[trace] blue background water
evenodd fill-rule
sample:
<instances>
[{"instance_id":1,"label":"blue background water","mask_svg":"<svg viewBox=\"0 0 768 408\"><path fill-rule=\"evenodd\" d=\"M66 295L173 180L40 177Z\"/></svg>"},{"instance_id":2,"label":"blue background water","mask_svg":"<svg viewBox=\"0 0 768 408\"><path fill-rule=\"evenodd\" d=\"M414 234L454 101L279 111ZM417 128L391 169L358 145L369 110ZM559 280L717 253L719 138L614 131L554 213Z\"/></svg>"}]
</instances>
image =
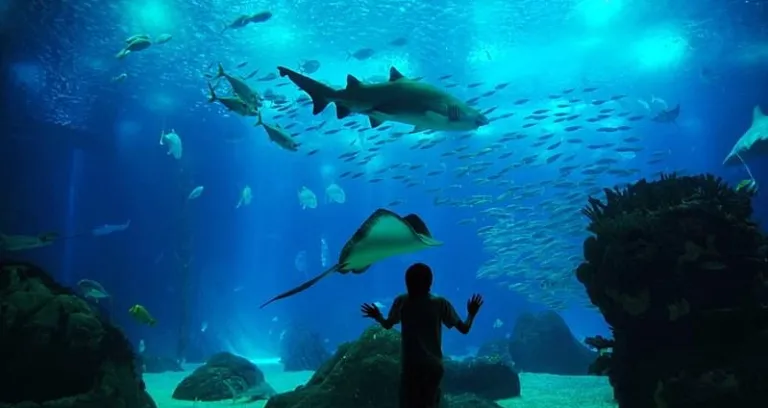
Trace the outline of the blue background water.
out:
<instances>
[{"instance_id":1,"label":"blue background water","mask_svg":"<svg viewBox=\"0 0 768 408\"><path fill-rule=\"evenodd\" d=\"M348 146L350 135L302 135L321 152L311 157L278 150L250 121L232 117L205 102L203 73L211 62L223 61L228 67L246 59L264 75L280 64L294 66L302 59L318 59L324 65L315 77L340 85L347 72L365 78L384 74L391 63L408 75L432 78L451 72L459 83L511 81L510 90L483 105L507 109L515 98L540 98L564 88L596 84L610 93L648 99L652 94L684 107L678 127L641 124L637 131L648 150L670 150L666 170L711 171L734 183L747 177L742 167L724 168L719 164L736 139L748 128L754 104L768 109L768 14L765 2L670 2L656 1L454 2L446 0L425 2L210 2L83 2L77 6L54 2L29 6L13 2L3 8L3 138L0 147L0 230L13 235L57 231L66 236L88 233L96 225L133 220L128 231L103 237L86 236L17 255L41 264L67 285L85 277L100 281L115 296L110 315L137 341L144 338L152 354L175 354L183 308L190 318L183 330L190 338L190 349L229 349L256 358L275 354L280 334L292 321L313 328L333 345L354 338L369 322L358 317L360 302L386 301L403 290L403 270L413 261L429 262L436 274L434 290L452 300L463 315L465 299L473 292L483 292L487 300L472 336L447 335L448 352L461 355L486 340L507 334L519 312L544 308L474 275L487 256L473 229L455 225L459 219L472 217L472 210L433 206L432 196L391 183L340 182L337 176L345 167L335 158ZM372 211L399 197L408 200L398 211L419 213L445 247L384 262L362 276L333 276L307 292L259 311L260 302L306 278L293 264L297 252L307 251L308 275L320 272L320 237L328 241L331 263L347 238ZM194 252L185 304L182 278L173 255L175 218L193 186L205 185L203 197L186 205ZM115 62L113 56L127 36L140 32L174 34L172 42ZM607 331L596 312L575 306L563 312L578 337ZM222 36L215 33L238 12L274 11L273 21ZM439 152L411 150L405 141L382 152L381 163L400 161L440 163ZM156 142L162 129L175 129L184 141L184 158L173 161ZM160 322L152 329L132 321L126 311L134 303L144 304ZM335 180L346 190L346 204L324 204L323 189ZM314 190L321 204L315 209L301 210L296 193L302 185ZM346 53L364 47L380 50L384 57L362 62L346 60ZM233 209L243 184L251 185L255 197L250 207ZM519 122L493 124L480 141L519 127ZM766 161L749 163L759 183L768 182ZM758 219L766 220L765 192L754 201ZM410 41L403 49L387 49L386 42L405 35ZM538 175L524 168L512 173L518 183ZM109 79L125 70L132 75L125 84L111 84ZM242 143L224 143L223 138L236 133L250 136ZM308 107L297 120L310 125ZM435 185L454 183L447 177L430 181ZM470 91L455 90L462 99L476 95ZM702 81L702 68L712 73L712 80ZM293 85L278 90L298 96ZM597 142L602 136L592 132L584 135ZM506 324L492 328L497 317Z\"/></svg>"}]
</instances>

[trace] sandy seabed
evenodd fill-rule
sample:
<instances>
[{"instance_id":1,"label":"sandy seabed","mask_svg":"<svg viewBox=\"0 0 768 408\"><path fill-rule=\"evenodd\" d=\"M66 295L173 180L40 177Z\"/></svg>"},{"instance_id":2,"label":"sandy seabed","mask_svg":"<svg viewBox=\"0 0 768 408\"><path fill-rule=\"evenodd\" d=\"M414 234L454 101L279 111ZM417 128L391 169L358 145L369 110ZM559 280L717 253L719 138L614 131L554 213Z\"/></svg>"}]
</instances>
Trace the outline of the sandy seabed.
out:
<instances>
[{"instance_id":1,"label":"sandy seabed","mask_svg":"<svg viewBox=\"0 0 768 408\"><path fill-rule=\"evenodd\" d=\"M612 401L612 390L605 377L579 376L563 376L542 374L522 373L521 377L522 397L497 401L502 406L506 408L614 408L618 406ZM205 403L173 400L171 396L175 387L191 371L159 374L145 374L144 379L148 390L160 408L189 408L193 407L204 408L210 406L215 407L239 405L246 405L250 408L262 408L267 401L261 401L245 404L234 404L230 401L213 402ZM279 364L259 365L267 380L278 393L292 390L299 385L303 384L313 375L311 371L285 373Z\"/></svg>"}]
</instances>

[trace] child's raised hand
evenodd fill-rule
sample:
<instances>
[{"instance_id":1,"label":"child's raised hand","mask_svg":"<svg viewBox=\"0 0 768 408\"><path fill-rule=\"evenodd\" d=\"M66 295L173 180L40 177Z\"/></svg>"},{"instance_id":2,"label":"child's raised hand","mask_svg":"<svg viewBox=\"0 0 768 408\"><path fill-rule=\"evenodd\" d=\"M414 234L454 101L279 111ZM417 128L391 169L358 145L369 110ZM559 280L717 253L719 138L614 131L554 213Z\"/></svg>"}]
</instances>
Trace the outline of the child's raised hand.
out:
<instances>
[{"instance_id":1,"label":"child's raised hand","mask_svg":"<svg viewBox=\"0 0 768 408\"><path fill-rule=\"evenodd\" d=\"M361 307L361 311L363 315L363 317L377 319L381 318L382 316L381 312L375 304L364 303Z\"/></svg>"}]
</instances>

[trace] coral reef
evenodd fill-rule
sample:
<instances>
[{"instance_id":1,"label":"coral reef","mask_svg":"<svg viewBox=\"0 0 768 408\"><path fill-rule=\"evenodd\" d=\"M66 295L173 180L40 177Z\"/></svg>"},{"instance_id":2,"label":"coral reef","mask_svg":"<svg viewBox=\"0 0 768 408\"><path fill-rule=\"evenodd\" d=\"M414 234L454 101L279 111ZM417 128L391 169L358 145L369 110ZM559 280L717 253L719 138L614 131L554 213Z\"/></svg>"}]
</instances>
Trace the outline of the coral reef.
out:
<instances>
[{"instance_id":1,"label":"coral reef","mask_svg":"<svg viewBox=\"0 0 768 408\"><path fill-rule=\"evenodd\" d=\"M0 365L0 408L68 408L111 407L134 408L154 408L155 404L146 391L137 369L134 365L135 355L130 343L120 330L106 321L80 297L69 289L59 284L43 270L29 263L3 261L0 265Z\"/></svg>"},{"instance_id":2,"label":"coral reef","mask_svg":"<svg viewBox=\"0 0 768 408\"><path fill-rule=\"evenodd\" d=\"M585 344L589 347L595 350L598 354L596 360L590 364L588 371L590 375L604 376L609 375L611 365L612 349L615 343L613 340L605 338L599 335L594 337L589 337L585 339Z\"/></svg>"},{"instance_id":3,"label":"coral reef","mask_svg":"<svg viewBox=\"0 0 768 408\"><path fill-rule=\"evenodd\" d=\"M751 407L768 406L768 314L765 309L768 302L768 241L752 220L751 191L737 191L713 175L682 177L671 174L652 182L642 180L623 189L605 190L605 201L591 198L583 213L591 220L588 229L593 235L584 241L584 261L575 274L612 329L614 337L608 367L604 367L613 385L616 398L622 408L672 407L677 408L703 408L729 406Z\"/></svg>"},{"instance_id":4,"label":"coral reef","mask_svg":"<svg viewBox=\"0 0 768 408\"><path fill-rule=\"evenodd\" d=\"M598 355L584 346L574 337L566 323L559 314L553 311L546 311L539 313L524 313L519 316L509 339L495 341L484 344L478 352L478 356L492 357L511 364L517 369L524 372L544 373L566 375L587 375L591 364Z\"/></svg>"},{"instance_id":5,"label":"coral reef","mask_svg":"<svg viewBox=\"0 0 768 408\"><path fill-rule=\"evenodd\" d=\"M280 357L282 363L285 371L317 370L331 356L324 344L319 334L300 327L294 324L291 328L287 329L282 338L281 344Z\"/></svg>"},{"instance_id":6,"label":"coral reef","mask_svg":"<svg viewBox=\"0 0 768 408\"><path fill-rule=\"evenodd\" d=\"M214 401L231 400L241 402L267 399L276 394L274 390L266 381L263 373L257 366L246 359L226 352L212 355L205 364L197 368L178 385L172 395L173 399L192 401Z\"/></svg>"},{"instance_id":7,"label":"coral reef","mask_svg":"<svg viewBox=\"0 0 768 408\"><path fill-rule=\"evenodd\" d=\"M293 391L277 395L268 401L266 408L395 408L399 405L396 391L399 387L400 365L400 333L394 330L384 330L376 325L365 331L358 340L341 345L333 356L320 367L306 384ZM442 389L445 394L441 407L461 408L480 407L498 407L491 399L518 396L520 392L518 375L510 368L502 364L484 359L479 359L464 363L447 361L445 365L445 375Z\"/></svg>"}]
</instances>

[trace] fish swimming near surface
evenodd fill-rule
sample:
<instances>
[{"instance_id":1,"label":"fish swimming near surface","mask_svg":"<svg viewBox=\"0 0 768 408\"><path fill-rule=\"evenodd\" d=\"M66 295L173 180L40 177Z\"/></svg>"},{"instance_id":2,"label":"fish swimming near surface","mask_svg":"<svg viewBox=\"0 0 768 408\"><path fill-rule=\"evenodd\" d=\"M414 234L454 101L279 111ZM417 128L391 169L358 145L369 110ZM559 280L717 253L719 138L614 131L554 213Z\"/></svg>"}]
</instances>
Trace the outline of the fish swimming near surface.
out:
<instances>
[{"instance_id":1,"label":"fish swimming near surface","mask_svg":"<svg viewBox=\"0 0 768 408\"><path fill-rule=\"evenodd\" d=\"M752 122L749 128L737 141L730 152L723 161L724 165L742 164L742 160L749 160L768 156L768 116L765 115L758 105L753 108Z\"/></svg>"},{"instance_id":2,"label":"fish swimming near surface","mask_svg":"<svg viewBox=\"0 0 768 408\"><path fill-rule=\"evenodd\" d=\"M126 230L130 225L131 221L127 220L124 224L116 224L118 225L107 224L97 227L92 230L92 234L96 236L100 236L107 235L112 233Z\"/></svg>"},{"instance_id":3,"label":"fish swimming near surface","mask_svg":"<svg viewBox=\"0 0 768 408\"><path fill-rule=\"evenodd\" d=\"M664 109L657 113L652 119L652 121L660 123L676 123L677 118L679 117L680 111L680 106L678 103L674 108L670 109Z\"/></svg>"},{"instance_id":4,"label":"fish swimming near surface","mask_svg":"<svg viewBox=\"0 0 768 408\"><path fill-rule=\"evenodd\" d=\"M372 129L386 121L390 121L413 125L415 132L426 130L451 131L461 131L474 130L489 123L488 118L465 102L432 85L407 78L394 67L390 68L389 81L367 84L351 75L347 75L347 86L343 89L336 89L280 65L278 69L280 76L286 77L308 94L313 103L313 114L319 114L331 103L335 103L337 118L342 119L353 113L367 115Z\"/></svg>"},{"instance_id":5,"label":"fish swimming near surface","mask_svg":"<svg viewBox=\"0 0 768 408\"><path fill-rule=\"evenodd\" d=\"M378 209L370 216L364 222L347 242L341 251L338 262L330 268L308 281L290 290L276 296L260 306L262 308L275 301L289 297L308 289L325 277L334 272L360 274L364 273L375 263L394 256L415 252L442 245L440 241L433 238L426 225L418 215L410 214L403 217L387 209Z\"/></svg>"}]
</instances>

